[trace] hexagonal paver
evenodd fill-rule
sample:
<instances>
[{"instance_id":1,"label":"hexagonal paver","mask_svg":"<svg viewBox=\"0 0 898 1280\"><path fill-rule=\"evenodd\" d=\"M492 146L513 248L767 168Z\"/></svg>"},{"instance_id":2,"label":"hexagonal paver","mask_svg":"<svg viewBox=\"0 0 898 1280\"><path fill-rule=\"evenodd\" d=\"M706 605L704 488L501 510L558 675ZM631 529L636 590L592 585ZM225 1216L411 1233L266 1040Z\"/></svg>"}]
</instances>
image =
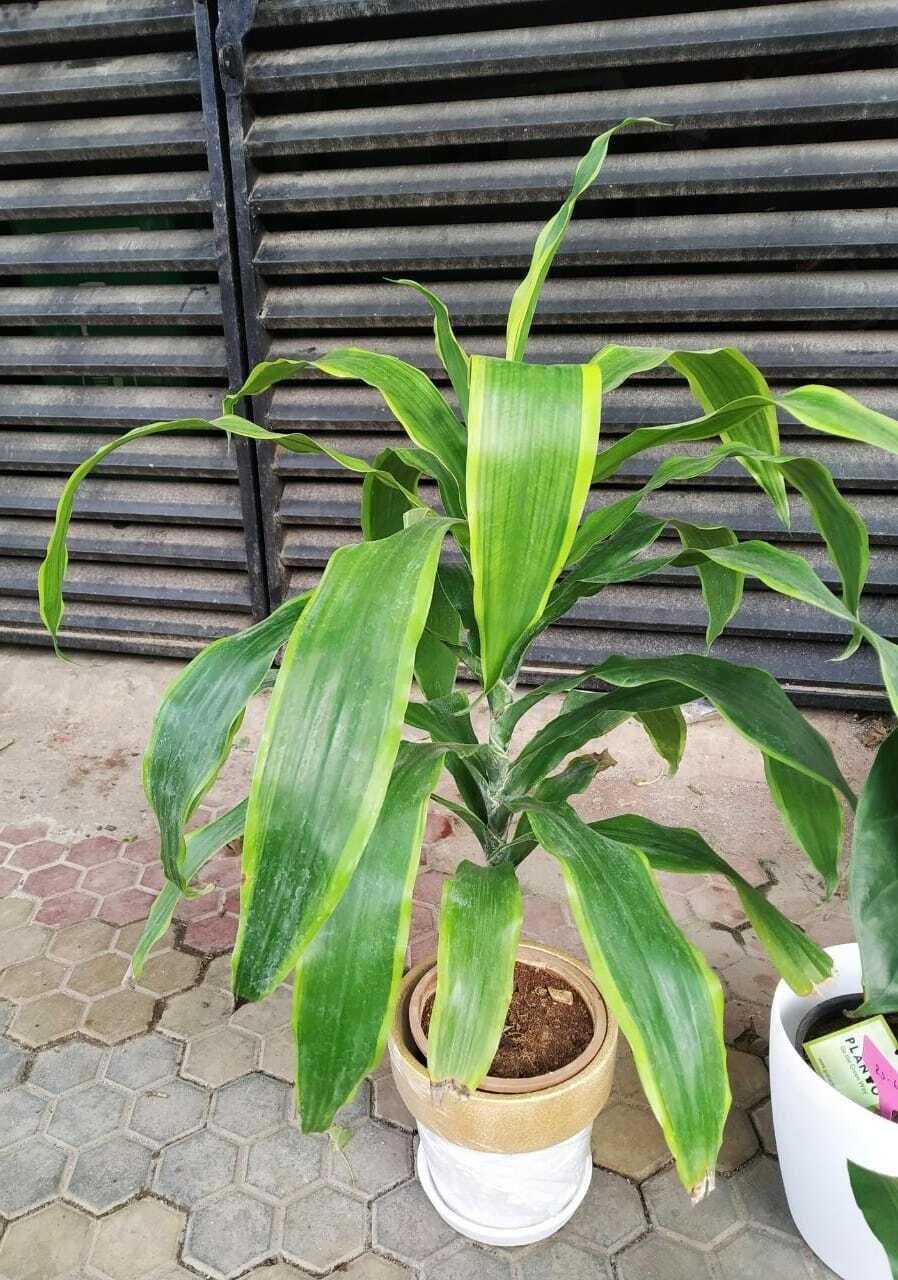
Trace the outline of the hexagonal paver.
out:
<instances>
[{"instance_id":1,"label":"hexagonal paver","mask_svg":"<svg viewBox=\"0 0 898 1280\"><path fill-rule=\"evenodd\" d=\"M210 962L203 978L203 985L229 993L232 989L231 979L232 965L231 956L223 955L217 957Z\"/></svg>"},{"instance_id":2,"label":"hexagonal paver","mask_svg":"<svg viewBox=\"0 0 898 1280\"><path fill-rule=\"evenodd\" d=\"M29 871L22 884L22 891L37 898L47 898L55 894L66 893L74 888L82 874L81 869L60 863Z\"/></svg>"},{"instance_id":3,"label":"hexagonal paver","mask_svg":"<svg viewBox=\"0 0 898 1280\"><path fill-rule=\"evenodd\" d=\"M647 1223L638 1190L624 1178L606 1170L594 1169L591 1184L581 1205L562 1233L564 1238L570 1240L578 1238L605 1251L614 1251L643 1231Z\"/></svg>"},{"instance_id":4,"label":"hexagonal paver","mask_svg":"<svg viewBox=\"0 0 898 1280\"><path fill-rule=\"evenodd\" d=\"M260 1065L264 1071L291 1084L295 1081L297 1072L296 1063L297 1052L294 1034L291 1027L285 1027L269 1035L266 1035L262 1041Z\"/></svg>"},{"instance_id":5,"label":"hexagonal paver","mask_svg":"<svg viewBox=\"0 0 898 1280\"><path fill-rule=\"evenodd\" d=\"M310 1192L287 1207L285 1218L283 1252L289 1259L317 1271L325 1271L347 1261L364 1250L366 1235L366 1212L363 1204L334 1189L322 1186L313 1188Z\"/></svg>"},{"instance_id":6,"label":"hexagonal paver","mask_svg":"<svg viewBox=\"0 0 898 1280\"><path fill-rule=\"evenodd\" d=\"M112 1051L106 1071L106 1077L128 1088L136 1090L145 1088L156 1082L174 1076L178 1066L179 1050L178 1045L161 1035L150 1033L126 1044L118 1046Z\"/></svg>"},{"instance_id":7,"label":"hexagonal paver","mask_svg":"<svg viewBox=\"0 0 898 1280\"><path fill-rule=\"evenodd\" d=\"M371 1101L370 1082L366 1079L361 1082L352 1098L339 1109L335 1117L335 1122L342 1126L350 1128L355 1126L359 1121L369 1118L371 1107Z\"/></svg>"},{"instance_id":8,"label":"hexagonal paver","mask_svg":"<svg viewBox=\"0 0 898 1280\"><path fill-rule=\"evenodd\" d=\"M264 1265L246 1274L244 1280L307 1280L309 1273L285 1262L279 1262L272 1266ZM371 1272L371 1280L380 1280L381 1272ZM383 1280L393 1280L393 1273L383 1272ZM407 1273L401 1271L395 1280L405 1280ZM348 1268L344 1275L350 1276ZM340 1279L343 1280L343 1272Z\"/></svg>"},{"instance_id":9,"label":"hexagonal paver","mask_svg":"<svg viewBox=\"0 0 898 1280\"><path fill-rule=\"evenodd\" d=\"M133 1140L117 1133L111 1138L79 1154L69 1179L66 1191L67 1198L76 1200L95 1213L102 1213L125 1202L146 1188L152 1164L152 1151Z\"/></svg>"},{"instance_id":10,"label":"hexagonal paver","mask_svg":"<svg viewBox=\"0 0 898 1280\"><path fill-rule=\"evenodd\" d=\"M0 978L0 995L15 1000L29 999L61 988L67 967L45 955L23 964L13 966L5 970Z\"/></svg>"},{"instance_id":11,"label":"hexagonal paver","mask_svg":"<svg viewBox=\"0 0 898 1280\"><path fill-rule=\"evenodd\" d=\"M143 1197L106 1217L99 1223L95 1241L90 1257L91 1264L113 1280L137 1280L177 1260L177 1252L185 1216L150 1197Z\"/></svg>"},{"instance_id":12,"label":"hexagonal paver","mask_svg":"<svg viewBox=\"0 0 898 1280\"><path fill-rule=\"evenodd\" d=\"M73 1272L83 1264L89 1251L94 1225L90 1218L77 1210L62 1204L54 1204L23 1220L11 1225L0 1244L0 1273L18 1280L56 1280Z\"/></svg>"},{"instance_id":13,"label":"hexagonal paver","mask_svg":"<svg viewBox=\"0 0 898 1280\"><path fill-rule=\"evenodd\" d=\"M17 1082L23 1071L29 1056L24 1050L5 1037L0 1036L0 1088L5 1088Z\"/></svg>"},{"instance_id":14,"label":"hexagonal paver","mask_svg":"<svg viewBox=\"0 0 898 1280\"><path fill-rule=\"evenodd\" d=\"M221 952L228 951L234 946L238 921L234 914L213 914L190 922L184 934L184 944L202 952Z\"/></svg>"},{"instance_id":15,"label":"hexagonal paver","mask_svg":"<svg viewBox=\"0 0 898 1280\"><path fill-rule=\"evenodd\" d=\"M108 949L112 944L115 934L114 927L95 919L90 919L60 930L54 934L49 947L49 954L57 958L72 962L78 962L96 955Z\"/></svg>"},{"instance_id":16,"label":"hexagonal paver","mask_svg":"<svg viewBox=\"0 0 898 1280\"><path fill-rule=\"evenodd\" d=\"M386 1121L409 1132L416 1130L416 1122L401 1098L391 1074L380 1074L373 1079L372 1084L373 1091L372 1112L377 1119Z\"/></svg>"},{"instance_id":17,"label":"hexagonal paver","mask_svg":"<svg viewBox=\"0 0 898 1280\"><path fill-rule=\"evenodd\" d=\"M759 1145L756 1132L745 1112L732 1108L729 1113L725 1126L722 1145L717 1160L717 1167L721 1172L730 1173L742 1166L757 1153Z\"/></svg>"},{"instance_id":18,"label":"hexagonal paver","mask_svg":"<svg viewBox=\"0 0 898 1280\"><path fill-rule=\"evenodd\" d=\"M95 914L99 901L96 896L79 890L74 890L44 900L35 915L35 921L56 927L60 927L86 920Z\"/></svg>"},{"instance_id":19,"label":"hexagonal paver","mask_svg":"<svg viewBox=\"0 0 898 1280\"><path fill-rule=\"evenodd\" d=\"M751 1112L751 1118L761 1143L762 1149L767 1153L773 1155L777 1154L776 1138L773 1123L771 1102L767 1100Z\"/></svg>"},{"instance_id":20,"label":"hexagonal paver","mask_svg":"<svg viewBox=\"0 0 898 1280\"><path fill-rule=\"evenodd\" d=\"M578 1246L556 1239L552 1239L534 1247L521 1258L518 1269L522 1280L606 1280L610 1280L610 1270L604 1260ZM424 1269L422 1275L429 1280L446 1280L457 1273L450 1271L439 1271L434 1267ZM478 1271L471 1269L457 1272L459 1280L473 1278L479 1275ZM486 1273L489 1277L508 1274L503 1272L490 1271ZM659 1273L658 1280L670 1280L666 1273Z\"/></svg>"},{"instance_id":21,"label":"hexagonal paver","mask_svg":"<svg viewBox=\"0 0 898 1280\"><path fill-rule=\"evenodd\" d=\"M456 1239L455 1233L440 1217L427 1199L423 1190L416 1180L402 1185L375 1202L373 1209L373 1243L410 1264L419 1263Z\"/></svg>"},{"instance_id":22,"label":"hexagonal paver","mask_svg":"<svg viewBox=\"0 0 898 1280\"><path fill-rule=\"evenodd\" d=\"M762 1060L754 1055L730 1048L727 1053L728 1071L734 1106L741 1109L749 1109L769 1095L769 1079L767 1070Z\"/></svg>"},{"instance_id":23,"label":"hexagonal paver","mask_svg":"<svg viewBox=\"0 0 898 1280\"><path fill-rule=\"evenodd\" d=\"M131 990L121 990L96 1000L90 1005L84 1021L84 1029L86 1033L106 1044L114 1044L140 1033L149 1027L155 1013L155 1001L153 996L147 993Z\"/></svg>"},{"instance_id":24,"label":"hexagonal paver","mask_svg":"<svg viewBox=\"0 0 898 1280\"><path fill-rule=\"evenodd\" d=\"M139 1096L130 1121L130 1126L133 1131L159 1144L167 1143L187 1134L199 1127L205 1114L207 1096L205 1090L179 1079L160 1082Z\"/></svg>"},{"instance_id":25,"label":"hexagonal paver","mask_svg":"<svg viewBox=\"0 0 898 1280\"><path fill-rule=\"evenodd\" d=\"M332 1150L329 1154L329 1176L350 1188L372 1196L378 1195L412 1174L411 1143L406 1135L372 1120L364 1120L354 1131L348 1144L339 1152Z\"/></svg>"},{"instance_id":26,"label":"hexagonal paver","mask_svg":"<svg viewBox=\"0 0 898 1280\"><path fill-rule=\"evenodd\" d=\"M704 1280L712 1280L713 1275L708 1258L697 1250L679 1242L667 1239L657 1234L652 1234L632 1245L616 1256L615 1263L619 1280Z\"/></svg>"},{"instance_id":27,"label":"hexagonal paver","mask_svg":"<svg viewBox=\"0 0 898 1280\"><path fill-rule=\"evenodd\" d=\"M190 1217L183 1252L184 1261L218 1277L229 1278L237 1275L252 1263L261 1261L270 1254L273 1212L271 1207L239 1191L232 1191L194 1211Z\"/></svg>"},{"instance_id":28,"label":"hexagonal paver","mask_svg":"<svg viewBox=\"0 0 898 1280\"><path fill-rule=\"evenodd\" d=\"M238 1155L238 1146L220 1136L203 1130L167 1147L163 1152L156 1175L155 1188L161 1195L188 1209L215 1192L223 1189L233 1181Z\"/></svg>"},{"instance_id":29,"label":"hexagonal paver","mask_svg":"<svg viewBox=\"0 0 898 1280\"><path fill-rule=\"evenodd\" d=\"M24 1212L48 1201L56 1196L67 1158L64 1150L38 1136L19 1147L11 1149L0 1155L0 1212L10 1217Z\"/></svg>"},{"instance_id":30,"label":"hexagonal paver","mask_svg":"<svg viewBox=\"0 0 898 1280\"><path fill-rule=\"evenodd\" d=\"M451 1254L426 1264L420 1273L421 1280L510 1280L512 1274L510 1260L506 1255L468 1244ZM601 1275L595 1266L595 1257L589 1257L593 1276ZM553 1271L544 1269L539 1275L544 1276L552 1275ZM576 1280L577 1272L564 1272L565 1276L570 1275Z\"/></svg>"},{"instance_id":31,"label":"hexagonal paver","mask_svg":"<svg viewBox=\"0 0 898 1280\"><path fill-rule=\"evenodd\" d=\"M4 933L24 925L31 919L36 905L33 900L22 897L8 897L0 901L0 932Z\"/></svg>"},{"instance_id":32,"label":"hexagonal paver","mask_svg":"<svg viewBox=\"0 0 898 1280\"><path fill-rule=\"evenodd\" d=\"M200 963L198 958L179 951L169 951L153 955L147 960L140 977L138 985L159 997L168 996L191 987L199 971Z\"/></svg>"},{"instance_id":33,"label":"hexagonal paver","mask_svg":"<svg viewBox=\"0 0 898 1280\"><path fill-rule=\"evenodd\" d=\"M258 1039L234 1027L223 1026L189 1040L182 1070L184 1076L213 1087L217 1087L248 1073L255 1067L259 1049Z\"/></svg>"},{"instance_id":34,"label":"hexagonal paver","mask_svg":"<svg viewBox=\"0 0 898 1280\"><path fill-rule=\"evenodd\" d=\"M796 1229L789 1212L777 1162L767 1157L761 1156L734 1176L730 1181L746 1219L791 1235L796 1235Z\"/></svg>"},{"instance_id":35,"label":"hexagonal paver","mask_svg":"<svg viewBox=\"0 0 898 1280\"><path fill-rule=\"evenodd\" d=\"M57 992L41 998L18 1009L10 1025L10 1034L29 1047L40 1047L54 1042L70 1034L77 1029L84 1013L84 1006L73 997L61 992Z\"/></svg>"},{"instance_id":36,"label":"hexagonal paver","mask_svg":"<svg viewBox=\"0 0 898 1280\"><path fill-rule=\"evenodd\" d=\"M59 1094L95 1079L105 1052L97 1046L81 1041L71 1041L65 1044L45 1050L36 1055L30 1078L32 1084L49 1093Z\"/></svg>"},{"instance_id":37,"label":"hexagonal paver","mask_svg":"<svg viewBox=\"0 0 898 1280\"><path fill-rule=\"evenodd\" d=\"M106 1084L100 1083L64 1096L58 1102L48 1127L48 1133L54 1138L74 1147L86 1146L114 1130L120 1123L129 1104L126 1095Z\"/></svg>"},{"instance_id":38,"label":"hexagonal paver","mask_svg":"<svg viewBox=\"0 0 898 1280\"><path fill-rule=\"evenodd\" d=\"M117 891L135 886L141 872L137 865L120 859L116 859L92 868L85 873L82 885L84 889L102 896L111 894Z\"/></svg>"},{"instance_id":39,"label":"hexagonal paver","mask_svg":"<svg viewBox=\"0 0 898 1280\"><path fill-rule=\"evenodd\" d=\"M714 1191L698 1204L693 1205L674 1169L668 1169L643 1183L642 1189L652 1221L660 1228L700 1245L711 1245L741 1225L744 1221L741 1208L735 1199L730 1182L718 1179Z\"/></svg>"},{"instance_id":40,"label":"hexagonal paver","mask_svg":"<svg viewBox=\"0 0 898 1280\"><path fill-rule=\"evenodd\" d=\"M279 1124L285 1118L288 1093L286 1085L258 1073L254 1073L219 1088L214 1095L211 1115L212 1123L242 1139L259 1135Z\"/></svg>"},{"instance_id":41,"label":"hexagonal paver","mask_svg":"<svg viewBox=\"0 0 898 1280\"><path fill-rule=\"evenodd\" d=\"M88 996L95 996L120 988L127 972L128 962L126 958L115 953L109 952L95 956L76 965L69 978L68 985L71 989Z\"/></svg>"},{"instance_id":42,"label":"hexagonal paver","mask_svg":"<svg viewBox=\"0 0 898 1280\"><path fill-rule=\"evenodd\" d=\"M26 870L49 865L59 860L65 851L64 846L55 842L34 839L23 843L10 857L9 861L11 865ZM7 843L21 843L10 838Z\"/></svg>"},{"instance_id":43,"label":"hexagonal paver","mask_svg":"<svg viewBox=\"0 0 898 1280\"><path fill-rule=\"evenodd\" d=\"M97 914L100 919L114 925L122 926L145 919L153 903L153 896L151 892L135 887L110 894L101 901Z\"/></svg>"},{"instance_id":44,"label":"hexagonal paver","mask_svg":"<svg viewBox=\"0 0 898 1280\"><path fill-rule=\"evenodd\" d=\"M0 968L29 960L41 954L46 950L51 935L48 930L36 924L29 924L0 933ZM15 902L24 900L10 899ZM29 904L30 909L34 904Z\"/></svg>"},{"instance_id":45,"label":"hexagonal paver","mask_svg":"<svg viewBox=\"0 0 898 1280\"><path fill-rule=\"evenodd\" d=\"M636 1180L641 1180L655 1172L671 1159L660 1127L651 1112L626 1104L616 1104L605 1109L597 1118L593 1127L592 1142L593 1157L596 1164Z\"/></svg>"},{"instance_id":46,"label":"hexagonal paver","mask_svg":"<svg viewBox=\"0 0 898 1280\"><path fill-rule=\"evenodd\" d=\"M203 985L175 997L169 1001L161 1018L159 1025L171 1034L183 1038L198 1035L226 1022L233 1008L233 998L230 993Z\"/></svg>"},{"instance_id":47,"label":"hexagonal paver","mask_svg":"<svg viewBox=\"0 0 898 1280\"><path fill-rule=\"evenodd\" d=\"M302 1187L320 1176L324 1143L319 1135L303 1135L295 1126L291 1125L253 1143L250 1149L246 1177L247 1183L275 1198L288 1199Z\"/></svg>"},{"instance_id":48,"label":"hexagonal paver","mask_svg":"<svg viewBox=\"0 0 898 1280\"><path fill-rule=\"evenodd\" d=\"M119 853L120 843L110 837L94 836L80 841L73 845L67 855L67 860L80 866L91 867L111 860Z\"/></svg>"},{"instance_id":49,"label":"hexagonal paver","mask_svg":"<svg viewBox=\"0 0 898 1280\"><path fill-rule=\"evenodd\" d=\"M37 1131L47 1109L47 1101L24 1085L0 1094L0 1147L5 1147L13 1144Z\"/></svg>"},{"instance_id":50,"label":"hexagonal paver","mask_svg":"<svg viewBox=\"0 0 898 1280\"><path fill-rule=\"evenodd\" d=\"M748 1229L724 1245L714 1256L720 1280L795 1280L807 1274L803 1265L801 1247L785 1240L767 1235L758 1230Z\"/></svg>"},{"instance_id":51,"label":"hexagonal paver","mask_svg":"<svg viewBox=\"0 0 898 1280\"><path fill-rule=\"evenodd\" d=\"M257 1002L244 1004L233 1016L231 1023L261 1035L270 1033L290 1024L291 1018L292 997L291 993L280 988L265 999Z\"/></svg>"}]
</instances>

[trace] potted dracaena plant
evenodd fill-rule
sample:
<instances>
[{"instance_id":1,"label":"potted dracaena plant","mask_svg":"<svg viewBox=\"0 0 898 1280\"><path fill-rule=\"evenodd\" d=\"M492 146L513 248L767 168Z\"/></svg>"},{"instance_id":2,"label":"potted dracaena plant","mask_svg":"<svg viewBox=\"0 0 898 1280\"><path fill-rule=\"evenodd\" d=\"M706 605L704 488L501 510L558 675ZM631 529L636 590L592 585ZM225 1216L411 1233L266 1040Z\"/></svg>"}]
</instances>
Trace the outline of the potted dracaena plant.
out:
<instances>
[{"instance_id":1,"label":"potted dracaena plant","mask_svg":"<svg viewBox=\"0 0 898 1280\"><path fill-rule=\"evenodd\" d=\"M803 1046L824 1032L838 1039L839 1053L852 1055L871 1087L863 1052L864 1020L882 1014L898 1031L898 728L880 746L857 805L848 875L848 896L857 943L828 948L836 970L824 993L800 994L780 982L771 1009L770 1060L773 1115L780 1163L790 1209L798 1228L814 1252L843 1280L888 1280L898 1278L898 1122L898 1053L885 1060L886 1082L868 1091L880 1095L865 1108L812 1069Z\"/></svg>"},{"instance_id":2,"label":"potted dracaena plant","mask_svg":"<svg viewBox=\"0 0 898 1280\"><path fill-rule=\"evenodd\" d=\"M577 166L570 195L538 235L529 270L510 302L505 360L467 354L439 297L411 281L433 310L436 345L456 398L452 405L424 374L393 356L342 348L314 361L280 359L258 365L215 420L161 421L133 430L80 464L63 491L39 582L42 617L55 640L62 620L67 529L78 485L112 450L135 439L170 431L218 431L322 455L363 476L361 542L335 551L316 589L289 600L253 628L212 642L174 681L159 707L144 763L145 788L159 823L165 884L132 963L136 972L213 850L242 830L244 875L232 983L237 1000L259 1000L293 976L300 1123L305 1131L324 1131L388 1046L398 1088L420 1124L419 1172L428 1195L448 1220L475 1239L512 1243L541 1238L570 1216L589 1184L589 1127L609 1092L618 1026L629 1041L643 1086L689 1192L698 1199L710 1188L729 1102L720 983L666 910L653 873L718 874L730 880L773 963L795 994L808 995L832 971L832 960L690 829L662 827L634 813L583 823L568 800L587 787L604 759L581 748L634 716L673 771L685 747L683 704L702 696L763 755L770 791L786 827L832 891L837 881L844 811L856 801L826 741L799 713L769 673L706 656L608 657L596 666L519 694L516 679L532 642L583 598L672 564L696 571L707 606L709 646L738 610L745 576L835 616L851 639L875 648L893 706L898 704L898 648L868 627L858 609L869 557L866 528L818 460L780 452L778 411L817 431L898 452L898 424L838 390L808 385L774 396L758 369L734 349L693 352L607 346L586 364L544 366L525 361L525 345L544 280L581 194L598 176L612 135L632 119L599 136ZM835 595L803 558L733 532L642 513L640 501L669 483L707 474L731 458L751 473L787 527L790 487L802 497L842 582ZM368 461L337 452L301 433L273 434L237 413L240 402L308 369L368 384L381 394L410 440ZM430 961L402 979L412 887L431 797L466 822L483 849L481 863L462 862L443 890L435 988ZM522 948L518 865L539 845L560 863L591 969L545 947ZM601 399L633 374L665 364L685 378L701 409L689 422L639 428L605 446L599 439ZM230 813L185 837L185 825L220 770L248 702L266 683L283 646L248 797ZM546 1062L497 1067L509 1005L551 993L562 1052ZM667 450L646 484L584 513L590 493L635 454ZM521 747L512 747L513 731L527 711L552 692L566 694L557 715ZM489 734L479 741L470 718L474 700L489 708ZM420 476L436 484L441 510L433 510L418 489ZM455 685L460 662L481 688L476 697ZM458 788L453 798L436 793L444 767ZM711 442L704 452L670 450L686 442ZM652 549L665 531L678 549Z\"/></svg>"}]
</instances>

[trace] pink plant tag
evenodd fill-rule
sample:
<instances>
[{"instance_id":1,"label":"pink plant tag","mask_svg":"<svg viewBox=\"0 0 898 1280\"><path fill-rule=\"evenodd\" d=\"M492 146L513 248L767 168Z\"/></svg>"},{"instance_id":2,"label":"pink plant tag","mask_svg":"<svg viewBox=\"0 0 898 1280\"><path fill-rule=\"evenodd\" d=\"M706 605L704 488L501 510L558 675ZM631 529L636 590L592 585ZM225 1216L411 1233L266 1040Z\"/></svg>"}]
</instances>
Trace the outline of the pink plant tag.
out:
<instances>
[{"instance_id":1,"label":"pink plant tag","mask_svg":"<svg viewBox=\"0 0 898 1280\"><path fill-rule=\"evenodd\" d=\"M878 1090L878 1106L880 1114L889 1120L898 1117L898 1072L893 1062L889 1060L873 1042L869 1036L865 1036L863 1042L863 1062L875 1082Z\"/></svg>"}]
</instances>

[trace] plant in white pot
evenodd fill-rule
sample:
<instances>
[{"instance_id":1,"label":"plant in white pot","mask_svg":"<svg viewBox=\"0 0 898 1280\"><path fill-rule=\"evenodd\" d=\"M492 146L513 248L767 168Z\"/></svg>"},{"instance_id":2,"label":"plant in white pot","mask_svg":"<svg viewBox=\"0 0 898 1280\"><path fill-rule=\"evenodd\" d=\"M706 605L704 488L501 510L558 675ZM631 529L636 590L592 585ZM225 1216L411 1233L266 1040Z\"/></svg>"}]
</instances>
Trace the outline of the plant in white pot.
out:
<instances>
[{"instance_id":1,"label":"plant in white pot","mask_svg":"<svg viewBox=\"0 0 898 1280\"><path fill-rule=\"evenodd\" d=\"M698 1198L711 1186L729 1103L720 981L666 910L653 873L720 874L731 882L776 967L795 992L808 995L832 971L831 959L694 833L623 813L586 824L569 804L609 761L583 748L634 716L672 771L686 744L682 705L703 696L762 753L770 790L786 826L832 890L851 792L827 744L766 672L701 656L617 658L520 694L517 680L531 643L587 596L673 565L696 571L707 606L709 646L740 607L745 575L839 618L851 643L874 646L893 700L898 700L898 649L866 626L858 611L869 558L866 528L818 461L779 451L778 411L817 431L898 451L898 424L833 388L800 387L774 397L761 373L735 349L694 352L606 346L587 364L546 366L525 362L525 346L542 285L580 195L599 174L613 129L598 138L577 167L571 195L538 236L529 270L510 303L505 360L467 354L440 299L414 282L434 312L436 345L455 395L451 403L423 373L391 356L344 348L315 361L274 360L256 368L215 419L151 423L112 442L80 466L65 487L39 582L42 616L55 639L62 621L67 529L78 485L110 451L137 438L174 430L221 431L326 456L364 477L361 543L336 550L317 587L243 633L215 641L187 666L161 701L144 764L145 789L158 818L166 879L132 964L136 972L214 849L244 830L240 928L233 959L233 989L238 1000L260 1000L293 975L300 1121L306 1131L325 1131L388 1045L398 1087L420 1123L420 1177L441 1213L475 1239L515 1243L546 1236L573 1213L590 1179L589 1129L610 1088L618 1026L630 1043L642 1083L689 1193ZM367 461L339 453L300 433L272 434L235 412L241 400L310 369L377 388L410 440ZM703 476L734 460L748 471L788 526L790 488L798 492L828 548L841 593L834 595L805 560L761 541L740 542L731 530L641 512L640 503L668 483ZM464 860L444 887L437 958L402 980L413 886L430 797L466 822L482 848L480 864ZM559 861L590 965L520 941L522 905L517 868L538 845ZM686 380L698 402L697 417L671 426L641 427L599 447L601 399L634 373L665 365ZM274 682L248 799L185 840L184 826L217 776L250 698ZM640 488L596 491L634 455L657 449L655 471ZM565 695L557 714L522 746L511 745L521 717L551 693ZM479 741L470 715L475 701L488 711L488 730ZM458 789L448 798L437 790L444 766ZM712 442L709 451L669 452L680 443ZM456 687L462 662L480 692ZM403 740L404 724L427 740Z\"/></svg>"},{"instance_id":2,"label":"plant in white pot","mask_svg":"<svg viewBox=\"0 0 898 1280\"><path fill-rule=\"evenodd\" d=\"M829 948L836 972L820 993L802 997L780 984L771 1011L770 1060L773 1115L782 1173L792 1216L811 1249L844 1280L887 1280L898 1275L898 1114L894 1120L844 1095L812 1068L803 1051L804 1043L826 1030L852 1029L860 1019L886 1014L898 1029L898 733L897 729L881 744L857 806L848 876L849 901L857 943ZM850 1047L862 1057L862 1034L859 1030Z\"/></svg>"}]
</instances>

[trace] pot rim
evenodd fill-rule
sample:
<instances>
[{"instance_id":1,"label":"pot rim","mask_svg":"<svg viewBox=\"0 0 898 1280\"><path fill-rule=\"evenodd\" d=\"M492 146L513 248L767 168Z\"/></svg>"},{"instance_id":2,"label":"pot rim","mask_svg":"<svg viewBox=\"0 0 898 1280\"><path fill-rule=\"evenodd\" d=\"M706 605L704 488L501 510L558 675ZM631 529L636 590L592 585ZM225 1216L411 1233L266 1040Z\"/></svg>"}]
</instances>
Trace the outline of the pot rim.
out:
<instances>
[{"instance_id":1,"label":"pot rim","mask_svg":"<svg viewBox=\"0 0 898 1280\"><path fill-rule=\"evenodd\" d=\"M608 1035L609 1023L607 1007L595 982L586 972L561 953L553 953L551 962L546 963L543 957L553 950L538 943L524 941L519 944L516 962L552 972L575 988L587 1005L593 1025L593 1033L586 1047L568 1063L551 1071L527 1077L502 1077L487 1075L476 1091L492 1094L532 1094L540 1092L577 1075L598 1055ZM428 1041L421 1019L425 1004L437 983L437 965L435 957L427 966L412 988L409 998L408 1009L411 1035L426 1060Z\"/></svg>"},{"instance_id":2,"label":"pot rim","mask_svg":"<svg viewBox=\"0 0 898 1280\"><path fill-rule=\"evenodd\" d=\"M825 988L838 984L840 960L847 971L852 964L859 969L859 948L855 942L823 948L835 962L834 975L821 985L820 989L807 996L797 996L784 980L780 980L775 991L771 1009L771 1021L787 1043L792 1068L798 1072L808 1103L819 1110L834 1108L842 1114L847 1125L862 1129L866 1128L872 1137L888 1142L890 1131L893 1144L898 1144L898 1125L875 1112L866 1108L839 1092L812 1068L796 1045L795 1034L787 1028L784 1012L790 1005L799 1005L796 1032L803 1013L821 1004L827 999L849 994L856 990L859 983L849 984L844 993Z\"/></svg>"},{"instance_id":3,"label":"pot rim","mask_svg":"<svg viewBox=\"0 0 898 1280\"><path fill-rule=\"evenodd\" d=\"M602 1069L607 1058L616 1049L617 1027L592 976L581 962L561 950L542 943L527 943L550 957L561 959L573 965L593 983L606 1013L606 1031L599 1049L589 1062L573 1076L538 1091L528 1090L522 1093L494 1093L476 1089L470 1098L497 1107L505 1108L531 1104L536 1099L548 1101L567 1096L573 1086L578 1084L584 1077ZM389 1039L391 1052L396 1054L407 1070L429 1085L430 1081L426 1068L413 1053L407 1041L414 1043L404 1024L411 992L421 977L434 963L433 958L418 963L405 975L397 1004Z\"/></svg>"}]
</instances>

